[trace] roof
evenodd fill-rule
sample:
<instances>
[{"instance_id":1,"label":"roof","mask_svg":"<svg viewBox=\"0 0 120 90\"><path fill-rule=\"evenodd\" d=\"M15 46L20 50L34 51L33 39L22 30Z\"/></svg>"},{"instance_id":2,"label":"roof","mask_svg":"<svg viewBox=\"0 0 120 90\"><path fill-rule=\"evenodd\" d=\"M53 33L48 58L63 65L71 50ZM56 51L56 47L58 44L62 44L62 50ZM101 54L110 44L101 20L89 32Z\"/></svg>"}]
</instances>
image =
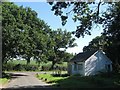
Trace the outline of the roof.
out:
<instances>
[{"instance_id":1,"label":"roof","mask_svg":"<svg viewBox=\"0 0 120 90\"><path fill-rule=\"evenodd\" d=\"M79 53L73 57L70 61L70 62L74 62L74 61L78 62L82 62L85 61L96 52L96 50L94 51L89 51L81 53Z\"/></svg>"}]
</instances>

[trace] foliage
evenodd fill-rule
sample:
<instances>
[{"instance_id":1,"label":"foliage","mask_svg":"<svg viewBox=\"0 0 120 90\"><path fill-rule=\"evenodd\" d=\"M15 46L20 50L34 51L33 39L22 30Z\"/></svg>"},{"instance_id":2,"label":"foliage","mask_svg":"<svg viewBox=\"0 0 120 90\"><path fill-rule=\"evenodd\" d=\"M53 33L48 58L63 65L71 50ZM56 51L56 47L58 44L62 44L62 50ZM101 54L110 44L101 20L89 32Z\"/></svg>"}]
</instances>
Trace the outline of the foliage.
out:
<instances>
[{"instance_id":1,"label":"foliage","mask_svg":"<svg viewBox=\"0 0 120 90\"><path fill-rule=\"evenodd\" d=\"M84 46L83 48L83 52L89 51L102 49L103 51L105 43L104 36L98 36L94 38L93 37L92 41L90 41L88 46Z\"/></svg>"},{"instance_id":2,"label":"foliage","mask_svg":"<svg viewBox=\"0 0 120 90\"><path fill-rule=\"evenodd\" d=\"M11 78L10 74L3 72L2 73L2 78L5 78L10 79Z\"/></svg>"},{"instance_id":3,"label":"foliage","mask_svg":"<svg viewBox=\"0 0 120 90\"><path fill-rule=\"evenodd\" d=\"M36 60L39 65L41 61L42 62L53 61L53 67L55 63L56 63L64 61L62 55L64 55L65 59L68 60L70 55L65 52L66 51L62 51L59 49L64 48L65 50L69 47L73 47L77 44L74 43L75 39L71 37L71 32L63 31L61 30L63 29L51 30L50 28L44 21L37 18L37 14L35 11L28 7L25 8L22 6L19 7L13 3L9 2L3 2L2 7L2 31L3 29L2 38L2 44L3 48L2 46L3 56L2 57L3 63L7 63L8 60L19 57L24 59L27 60L27 64L30 64L31 59L32 59Z\"/></svg>"},{"instance_id":4,"label":"foliage","mask_svg":"<svg viewBox=\"0 0 120 90\"><path fill-rule=\"evenodd\" d=\"M101 6L112 4L110 3L105 3L100 0L98 1L100 2L81 2L83 1L79 2L81 1L77 2L70 2L72 1L68 2L69 1L61 2L57 1L51 2L47 2L52 6L51 11L55 12L54 13L54 15L59 16L60 16L62 23L62 25L65 25L69 17L70 19L72 16L72 18L74 22L78 22L79 23L77 27L76 25L76 31L73 31L73 34L75 34L75 36L79 38L80 36L84 36L85 34L90 35L91 35L91 31L90 31L94 25L98 24L102 24L98 21L101 21L102 14L103 14L100 10L100 6L103 5ZM103 12L105 12L104 10Z\"/></svg>"},{"instance_id":5,"label":"foliage","mask_svg":"<svg viewBox=\"0 0 120 90\"><path fill-rule=\"evenodd\" d=\"M49 71L51 69L51 65L42 65L41 67L41 71Z\"/></svg>"},{"instance_id":6,"label":"foliage","mask_svg":"<svg viewBox=\"0 0 120 90\"><path fill-rule=\"evenodd\" d=\"M65 52L68 47L73 47L77 45L75 42L74 44L75 38L72 38L71 33L66 31L67 30L63 31L61 30L63 29L57 29L57 30L52 32L51 35L52 39L51 37L51 42L49 42L49 45L52 45L49 47L54 49L50 50L50 52L48 51L49 54L48 55L50 56L49 60L52 60L52 65L51 69L53 69L55 64L58 63L59 63L65 60L66 58L66 60L70 59L70 54L69 54ZM61 49L65 49L63 51L59 50Z\"/></svg>"},{"instance_id":7,"label":"foliage","mask_svg":"<svg viewBox=\"0 0 120 90\"><path fill-rule=\"evenodd\" d=\"M2 43L4 47L2 48L3 54L3 61L6 62L6 60L10 59L11 58L16 58L16 56L20 56L26 59L28 64L30 62L30 58L34 56L36 59L36 56L39 56L37 50L44 48L43 46L46 46L44 42L45 41L46 41L47 36L44 35L45 31L43 30L46 30L47 31L49 26L47 26L45 22L37 18L37 13L34 11L30 9L32 8L27 8L19 7L13 3L5 2L2 5L2 24L3 33L2 34L3 37L2 38L3 43Z\"/></svg>"},{"instance_id":8,"label":"foliage","mask_svg":"<svg viewBox=\"0 0 120 90\"><path fill-rule=\"evenodd\" d=\"M5 65L4 63L2 68L4 72L4 70L9 71L47 71L51 70L51 67L52 63L53 62L49 61L45 63L46 62L42 62L38 65L39 64L35 64L37 63L33 60L31 60L30 64L26 65L26 60L15 60L11 61L12 60L8 61ZM64 62L60 64L56 64L61 68L62 71L66 71L67 69L67 62Z\"/></svg>"},{"instance_id":9,"label":"foliage","mask_svg":"<svg viewBox=\"0 0 120 90\"><path fill-rule=\"evenodd\" d=\"M4 70L9 71L38 71L39 70L39 66L34 62L36 61L30 61L32 62L28 65L26 65L26 61L24 60L16 60L12 61L8 61L5 65L4 63L2 68L4 72Z\"/></svg>"},{"instance_id":10,"label":"foliage","mask_svg":"<svg viewBox=\"0 0 120 90\"><path fill-rule=\"evenodd\" d=\"M117 73L120 69L120 2L113 4L112 5L108 10L109 11L104 14L104 18L103 18L104 20L103 25L104 29L104 33L102 33L106 36L105 38L107 43L105 47L105 51L106 53L113 62L114 64L114 68L115 66Z\"/></svg>"}]
</instances>

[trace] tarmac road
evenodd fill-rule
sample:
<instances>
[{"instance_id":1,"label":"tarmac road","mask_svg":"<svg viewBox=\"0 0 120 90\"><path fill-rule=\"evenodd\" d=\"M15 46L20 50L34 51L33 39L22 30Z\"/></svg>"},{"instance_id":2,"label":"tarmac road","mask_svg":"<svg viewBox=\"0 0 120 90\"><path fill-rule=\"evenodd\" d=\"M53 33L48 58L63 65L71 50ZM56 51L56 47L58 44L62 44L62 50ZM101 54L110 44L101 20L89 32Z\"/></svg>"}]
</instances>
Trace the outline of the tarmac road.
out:
<instances>
[{"instance_id":1,"label":"tarmac road","mask_svg":"<svg viewBox=\"0 0 120 90\"><path fill-rule=\"evenodd\" d=\"M35 75L37 72L11 72L12 78L12 80L8 83L9 84L2 88L4 89L1 90L24 90L22 89L31 90L38 90L35 88L46 88L50 87L50 84L48 84L36 78Z\"/></svg>"}]
</instances>

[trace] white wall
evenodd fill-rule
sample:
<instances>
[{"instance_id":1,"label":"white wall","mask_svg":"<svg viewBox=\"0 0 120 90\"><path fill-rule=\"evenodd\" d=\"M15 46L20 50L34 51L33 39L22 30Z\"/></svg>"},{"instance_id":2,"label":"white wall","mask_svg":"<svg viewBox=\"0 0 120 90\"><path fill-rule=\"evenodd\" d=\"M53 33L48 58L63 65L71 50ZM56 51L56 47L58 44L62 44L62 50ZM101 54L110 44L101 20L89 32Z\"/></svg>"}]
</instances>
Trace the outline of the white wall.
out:
<instances>
[{"instance_id":1,"label":"white wall","mask_svg":"<svg viewBox=\"0 0 120 90\"><path fill-rule=\"evenodd\" d=\"M98 73L100 71L105 72L106 70L105 64L106 65L107 64L111 64L112 63L101 51L97 51L97 52L85 61L85 76L94 75Z\"/></svg>"},{"instance_id":2,"label":"white wall","mask_svg":"<svg viewBox=\"0 0 120 90\"><path fill-rule=\"evenodd\" d=\"M78 69L74 70L74 65L75 67L74 62L69 62L68 65L68 73L71 74L79 74L84 75L84 72L85 68L84 70L85 66L84 62L77 62L77 68ZM79 64L82 64L82 68L83 66L82 70L79 70L78 67Z\"/></svg>"}]
</instances>

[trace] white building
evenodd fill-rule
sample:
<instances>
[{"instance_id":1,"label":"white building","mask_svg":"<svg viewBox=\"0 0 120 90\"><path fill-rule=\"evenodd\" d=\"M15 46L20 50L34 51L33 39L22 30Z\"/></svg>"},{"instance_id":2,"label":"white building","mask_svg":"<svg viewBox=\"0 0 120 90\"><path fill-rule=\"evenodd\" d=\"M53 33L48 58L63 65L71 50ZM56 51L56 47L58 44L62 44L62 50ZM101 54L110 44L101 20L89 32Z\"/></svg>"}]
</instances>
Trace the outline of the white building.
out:
<instances>
[{"instance_id":1,"label":"white building","mask_svg":"<svg viewBox=\"0 0 120 90\"><path fill-rule=\"evenodd\" d=\"M100 72L108 72L112 71L112 61L100 50L96 51L92 51L80 53L73 57L68 63L68 72L70 75L73 74L79 74L83 76L86 76L98 74Z\"/></svg>"}]
</instances>

